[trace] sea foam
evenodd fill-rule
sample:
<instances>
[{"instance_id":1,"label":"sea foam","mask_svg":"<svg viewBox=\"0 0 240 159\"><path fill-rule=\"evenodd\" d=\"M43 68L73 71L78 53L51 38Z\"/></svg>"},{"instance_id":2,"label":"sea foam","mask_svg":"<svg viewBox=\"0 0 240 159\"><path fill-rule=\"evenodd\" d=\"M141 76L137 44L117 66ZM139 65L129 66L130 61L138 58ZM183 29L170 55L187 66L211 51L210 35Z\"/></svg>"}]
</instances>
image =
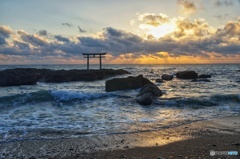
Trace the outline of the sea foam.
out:
<instances>
[{"instance_id":1,"label":"sea foam","mask_svg":"<svg viewBox=\"0 0 240 159\"><path fill-rule=\"evenodd\" d=\"M62 101L68 101L76 99L82 100L85 99L95 99L99 98L108 97L117 96L117 94L115 93L97 93L89 92L85 92L70 90L51 90L49 91L52 96L53 96L55 100Z\"/></svg>"}]
</instances>

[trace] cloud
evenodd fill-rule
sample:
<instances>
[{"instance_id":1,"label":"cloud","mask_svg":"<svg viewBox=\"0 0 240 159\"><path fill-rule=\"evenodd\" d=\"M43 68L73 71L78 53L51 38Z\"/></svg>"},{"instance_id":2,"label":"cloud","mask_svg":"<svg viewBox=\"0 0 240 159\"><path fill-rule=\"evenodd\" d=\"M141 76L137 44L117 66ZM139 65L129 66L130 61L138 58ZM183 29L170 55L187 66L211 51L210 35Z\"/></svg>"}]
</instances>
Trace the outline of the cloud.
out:
<instances>
[{"instance_id":1,"label":"cloud","mask_svg":"<svg viewBox=\"0 0 240 159\"><path fill-rule=\"evenodd\" d=\"M220 20L226 20L229 16L229 14L222 14L224 15L219 15L213 16L216 18Z\"/></svg>"},{"instance_id":2,"label":"cloud","mask_svg":"<svg viewBox=\"0 0 240 159\"><path fill-rule=\"evenodd\" d=\"M5 38L0 35L0 45L6 44L6 42Z\"/></svg>"},{"instance_id":3,"label":"cloud","mask_svg":"<svg viewBox=\"0 0 240 159\"><path fill-rule=\"evenodd\" d=\"M16 40L13 41L14 45L20 49L30 49L30 47L28 43L23 42Z\"/></svg>"},{"instance_id":4,"label":"cloud","mask_svg":"<svg viewBox=\"0 0 240 159\"><path fill-rule=\"evenodd\" d=\"M141 14L138 16L138 20L141 22L146 23L144 24L155 26L155 27L160 25L169 21L168 16L164 14L160 13L159 15L155 15L154 13L144 13L146 14Z\"/></svg>"},{"instance_id":5,"label":"cloud","mask_svg":"<svg viewBox=\"0 0 240 159\"><path fill-rule=\"evenodd\" d=\"M60 35L56 35L53 37L59 41L67 43L69 43L71 41L67 38L63 37Z\"/></svg>"},{"instance_id":6,"label":"cloud","mask_svg":"<svg viewBox=\"0 0 240 159\"><path fill-rule=\"evenodd\" d=\"M94 35L74 37L78 40L76 41L72 40L61 35L53 35L54 38L47 36L39 36L39 34L30 34L24 31L11 32L13 38L9 38L6 43L5 37L0 36L0 56L4 56L5 59L11 58L24 59L28 61L42 61L55 60L67 62L66 59L74 61L77 59L81 61L83 59L81 55L82 52L108 52L112 60L116 59L133 60L142 58L143 59L154 59L171 57L172 59L176 58L189 57L193 58L198 57L205 58L216 57L233 57L235 58L240 56L240 43L239 39L240 35L240 19L227 22L223 27L214 29L203 19L199 19L191 20L192 19L177 17L179 18L168 18L168 21L174 22L176 29L163 37L159 38L155 38L150 34L144 37L125 30L122 30L111 27L104 28L101 32ZM152 38L146 38L147 36Z\"/></svg>"},{"instance_id":7,"label":"cloud","mask_svg":"<svg viewBox=\"0 0 240 159\"><path fill-rule=\"evenodd\" d=\"M225 28L219 29L217 31L217 35L223 37L233 38L234 37L240 37L240 18L235 21L230 21L223 27Z\"/></svg>"},{"instance_id":8,"label":"cloud","mask_svg":"<svg viewBox=\"0 0 240 159\"><path fill-rule=\"evenodd\" d=\"M195 13L198 9L196 5L193 0L177 0L177 4L179 8L181 13L185 15L190 15Z\"/></svg>"},{"instance_id":9,"label":"cloud","mask_svg":"<svg viewBox=\"0 0 240 159\"><path fill-rule=\"evenodd\" d=\"M47 36L48 34L49 33L45 30L39 30L37 33L38 35L43 36Z\"/></svg>"},{"instance_id":10,"label":"cloud","mask_svg":"<svg viewBox=\"0 0 240 159\"><path fill-rule=\"evenodd\" d=\"M176 20L176 23L177 27L176 31L172 34L175 38L176 39L182 40L183 39L190 38L192 40L196 39L197 40L204 38L205 38L211 35L211 29L208 24L204 19L197 19L193 21L191 21L188 19L180 18Z\"/></svg>"},{"instance_id":11,"label":"cloud","mask_svg":"<svg viewBox=\"0 0 240 159\"><path fill-rule=\"evenodd\" d=\"M69 23L62 23L62 25L69 27L73 27L73 24Z\"/></svg>"},{"instance_id":12,"label":"cloud","mask_svg":"<svg viewBox=\"0 0 240 159\"><path fill-rule=\"evenodd\" d=\"M79 25L78 28L80 33L85 33L87 31L85 30L81 29Z\"/></svg>"},{"instance_id":13,"label":"cloud","mask_svg":"<svg viewBox=\"0 0 240 159\"><path fill-rule=\"evenodd\" d=\"M11 37L10 36L13 32L11 28L7 26L0 26L0 35L5 38Z\"/></svg>"},{"instance_id":14,"label":"cloud","mask_svg":"<svg viewBox=\"0 0 240 159\"><path fill-rule=\"evenodd\" d=\"M216 4L214 5L218 7L225 6L230 6L234 5L234 4L233 0L215 0L214 4Z\"/></svg>"},{"instance_id":15,"label":"cloud","mask_svg":"<svg viewBox=\"0 0 240 159\"><path fill-rule=\"evenodd\" d=\"M39 35L31 35L23 31L17 31L17 32L20 36L23 41L31 44L34 46L44 46L48 44L47 41L48 40L42 39L44 38L37 36Z\"/></svg>"}]
</instances>

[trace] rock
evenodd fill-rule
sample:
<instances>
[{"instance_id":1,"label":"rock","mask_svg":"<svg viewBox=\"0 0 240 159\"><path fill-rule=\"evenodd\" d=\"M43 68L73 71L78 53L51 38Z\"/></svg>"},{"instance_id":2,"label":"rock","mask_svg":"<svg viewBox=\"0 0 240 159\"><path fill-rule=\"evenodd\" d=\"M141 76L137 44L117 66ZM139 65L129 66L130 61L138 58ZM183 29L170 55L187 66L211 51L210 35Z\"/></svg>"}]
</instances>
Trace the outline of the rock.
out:
<instances>
[{"instance_id":1,"label":"rock","mask_svg":"<svg viewBox=\"0 0 240 159\"><path fill-rule=\"evenodd\" d=\"M155 85L151 83L149 84L148 84L142 87L137 96L136 100L139 104L144 105L148 105L152 104L153 101L155 97L158 97L162 95L162 91Z\"/></svg>"},{"instance_id":2,"label":"rock","mask_svg":"<svg viewBox=\"0 0 240 159\"><path fill-rule=\"evenodd\" d=\"M118 158L126 158L124 154L123 154Z\"/></svg>"},{"instance_id":3,"label":"rock","mask_svg":"<svg viewBox=\"0 0 240 159\"><path fill-rule=\"evenodd\" d=\"M173 79L173 75L163 74L162 77L163 80L172 80Z\"/></svg>"},{"instance_id":4,"label":"rock","mask_svg":"<svg viewBox=\"0 0 240 159\"><path fill-rule=\"evenodd\" d=\"M18 68L16 69L11 69L0 71L0 86L11 86L28 85L32 85L36 84L36 83L41 75L41 72L40 75L37 71L37 69L24 69Z\"/></svg>"},{"instance_id":5,"label":"rock","mask_svg":"<svg viewBox=\"0 0 240 159\"><path fill-rule=\"evenodd\" d=\"M139 92L140 93L136 96L140 96L148 92L152 94L153 96L158 97L162 95L162 91L155 85L153 83L149 83L149 84L144 85Z\"/></svg>"},{"instance_id":6,"label":"rock","mask_svg":"<svg viewBox=\"0 0 240 159\"><path fill-rule=\"evenodd\" d=\"M194 79L190 82L212 82L210 80L206 79Z\"/></svg>"},{"instance_id":7,"label":"rock","mask_svg":"<svg viewBox=\"0 0 240 159\"><path fill-rule=\"evenodd\" d=\"M9 69L1 71L0 72L0 87L3 86L10 86L31 85L35 85L38 81L45 82L54 82L58 83L62 82L81 81L87 81L100 80L104 78L113 76L117 75L128 74L130 73L126 71L121 69L117 70L110 69L94 70L55 70L45 69L25 68L18 68L14 69Z\"/></svg>"},{"instance_id":8,"label":"rock","mask_svg":"<svg viewBox=\"0 0 240 159\"><path fill-rule=\"evenodd\" d=\"M178 77L176 78L185 79L193 79L198 78L198 74L194 71L184 71L180 72L177 72L176 76Z\"/></svg>"},{"instance_id":9,"label":"rock","mask_svg":"<svg viewBox=\"0 0 240 159\"><path fill-rule=\"evenodd\" d=\"M155 81L159 83L163 83L164 81L161 79L156 79Z\"/></svg>"},{"instance_id":10,"label":"rock","mask_svg":"<svg viewBox=\"0 0 240 159\"><path fill-rule=\"evenodd\" d=\"M130 73L126 71L121 69L119 70L106 69L102 69L102 70L65 70L60 70L52 71L45 75L44 80L41 81L48 82L54 83L53 82L59 83L63 82L80 81L92 81L104 79L104 78L113 76L118 75L124 74L128 74Z\"/></svg>"},{"instance_id":11,"label":"rock","mask_svg":"<svg viewBox=\"0 0 240 159\"><path fill-rule=\"evenodd\" d=\"M136 77L130 76L126 78L116 78L109 80L106 81L106 89L104 89L108 92L124 90L135 89L140 88L145 85L151 83L148 79L145 78L141 75L140 75Z\"/></svg>"},{"instance_id":12,"label":"rock","mask_svg":"<svg viewBox=\"0 0 240 159\"><path fill-rule=\"evenodd\" d=\"M148 92L146 93L145 93L138 97L136 99L137 102L142 105L151 105L153 101L153 97L152 93Z\"/></svg>"},{"instance_id":13,"label":"rock","mask_svg":"<svg viewBox=\"0 0 240 159\"><path fill-rule=\"evenodd\" d=\"M202 74L197 77L199 78L211 78L211 75L203 74Z\"/></svg>"}]
</instances>

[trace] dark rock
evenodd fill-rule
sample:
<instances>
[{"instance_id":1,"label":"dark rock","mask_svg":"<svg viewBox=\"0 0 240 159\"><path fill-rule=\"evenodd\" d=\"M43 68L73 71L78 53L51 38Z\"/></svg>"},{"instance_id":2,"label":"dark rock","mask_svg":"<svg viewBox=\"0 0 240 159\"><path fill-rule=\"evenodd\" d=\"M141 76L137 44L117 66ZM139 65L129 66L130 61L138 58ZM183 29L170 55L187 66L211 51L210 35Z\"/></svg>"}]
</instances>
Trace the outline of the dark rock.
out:
<instances>
[{"instance_id":1,"label":"dark rock","mask_svg":"<svg viewBox=\"0 0 240 159\"><path fill-rule=\"evenodd\" d=\"M211 75L203 74L202 74L197 77L199 78L211 78Z\"/></svg>"},{"instance_id":2,"label":"dark rock","mask_svg":"<svg viewBox=\"0 0 240 159\"><path fill-rule=\"evenodd\" d=\"M123 154L118 158L126 158L124 154Z\"/></svg>"},{"instance_id":3,"label":"dark rock","mask_svg":"<svg viewBox=\"0 0 240 159\"><path fill-rule=\"evenodd\" d=\"M206 79L194 79L190 82L212 82L210 80Z\"/></svg>"},{"instance_id":4,"label":"dark rock","mask_svg":"<svg viewBox=\"0 0 240 159\"><path fill-rule=\"evenodd\" d=\"M106 81L106 91L108 92L124 90L135 89L140 88L145 85L149 83L152 83L147 79L145 78L141 75L140 75L136 77L130 76L126 78L116 78L109 80Z\"/></svg>"},{"instance_id":5,"label":"dark rock","mask_svg":"<svg viewBox=\"0 0 240 159\"><path fill-rule=\"evenodd\" d=\"M11 69L0 71L0 86L11 86L28 85L32 85L36 84L36 83L40 77L42 72L43 71L39 72L38 73L37 69L29 69L31 68L25 69L18 68L16 69Z\"/></svg>"},{"instance_id":6,"label":"dark rock","mask_svg":"<svg viewBox=\"0 0 240 159\"><path fill-rule=\"evenodd\" d=\"M151 83L148 84L143 86L139 92L140 93L136 96L140 96L148 92L152 94L153 96L158 97L162 95L162 91L155 85Z\"/></svg>"},{"instance_id":7,"label":"dark rock","mask_svg":"<svg viewBox=\"0 0 240 159\"><path fill-rule=\"evenodd\" d=\"M156 79L155 81L159 83L163 83L164 81L161 79Z\"/></svg>"},{"instance_id":8,"label":"dark rock","mask_svg":"<svg viewBox=\"0 0 240 159\"><path fill-rule=\"evenodd\" d=\"M184 71L180 72L177 72L176 76L178 77L176 78L185 79L193 79L198 78L198 74L194 71Z\"/></svg>"},{"instance_id":9,"label":"dark rock","mask_svg":"<svg viewBox=\"0 0 240 159\"><path fill-rule=\"evenodd\" d=\"M117 75L128 74L130 73L126 71L121 69L117 70L110 69L94 70L56 70L44 69L24 68L17 68L15 69L9 69L1 71L0 72L0 87L3 86L12 86L29 85L33 85L37 83L38 81L45 82L54 82L58 83L62 82L81 81L89 81L98 80Z\"/></svg>"},{"instance_id":10,"label":"dark rock","mask_svg":"<svg viewBox=\"0 0 240 159\"><path fill-rule=\"evenodd\" d=\"M152 104L154 98L157 97L158 97L162 95L162 91L155 85L151 83L149 84L148 84L142 87L137 96L136 100L139 104L144 105L148 105Z\"/></svg>"},{"instance_id":11,"label":"dark rock","mask_svg":"<svg viewBox=\"0 0 240 159\"><path fill-rule=\"evenodd\" d=\"M173 79L173 75L163 74L162 77L163 80L172 80Z\"/></svg>"},{"instance_id":12,"label":"dark rock","mask_svg":"<svg viewBox=\"0 0 240 159\"><path fill-rule=\"evenodd\" d=\"M142 105L151 105L153 101L153 97L152 93L148 92L146 93L145 93L138 97L136 99L137 102Z\"/></svg>"}]
</instances>

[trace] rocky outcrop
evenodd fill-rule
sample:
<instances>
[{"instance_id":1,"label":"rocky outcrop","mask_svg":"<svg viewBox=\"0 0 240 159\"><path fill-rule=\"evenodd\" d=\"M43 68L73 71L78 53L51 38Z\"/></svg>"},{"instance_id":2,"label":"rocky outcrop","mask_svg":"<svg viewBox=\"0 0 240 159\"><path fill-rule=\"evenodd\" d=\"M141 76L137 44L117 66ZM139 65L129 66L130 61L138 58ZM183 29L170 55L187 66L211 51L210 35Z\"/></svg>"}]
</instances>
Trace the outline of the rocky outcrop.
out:
<instances>
[{"instance_id":1,"label":"rocky outcrop","mask_svg":"<svg viewBox=\"0 0 240 159\"><path fill-rule=\"evenodd\" d=\"M108 92L124 90L135 89L140 88L147 84L152 83L147 79L145 78L141 75L140 75L136 77L130 76L126 78L116 78L109 80L106 81L106 89L104 89Z\"/></svg>"},{"instance_id":2,"label":"rocky outcrop","mask_svg":"<svg viewBox=\"0 0 240 159\"><path fill-rule=\"evenodd\" d=\"M198 74L194 71L181 71L183 72L178 72L176 73L176 77L182 79L193 79L198 78Z\"/></svg>"},{"instance_id":3,"label":"rocky outcrop","mask_svg":"<svg viewBox=\"0 0 240 159\"><path fill-rule=\"evenodd\" d=\"M39 71L36 69L29 69L31 68L23 69L18 68L16 69L12 69L0 71L0 86L11 86L28 85L32 85L36 84L36 83L41 76L43 72L46 72L46 70L43 70Z\"/></svg>"},{"instance_id":4,"label":"rocky outcrop","mask_svg":"<svg viewBox=\"0 0 240 159\"><path fill-rule=\"evenodd\" d=\"M162 77L163 80L172 80L173 79L173 75L165 74L163 74Z\"/></svg>"},{"instance_id":5,"label":"rocky outcrop","mask_svg":"<svg viewBox=\"0 0 240 159\"><path fill-rule=\"evenodd\" d=\"M82 81L91 81L98 80L117 75L128 74L130 73L126 71L121 69L117 70L110 69L94 70L76 70L78 69L72 70L56 70L44 69L24 68L18 68L14 69L9 69L1 71L0 72L0 86L12 86L29 85L33 85L37 83L38 81L45 82L59 83L63 82Z\"/></svg>"},{"instance_id":6,"label":"rocky outcrop","mask_svg":"<svg viewBox=\"0 0 240 159\"><path fill-rule=\"evenodd\" d=\"M139 104L144 105L148 105L152 104L152 103L154 99L154 98L158 97L162 95L162 91L155 85L153 83L149 83L149 84L144 85L139 92L139 94L137 96L136 100Z\"/></svg>"}]
</instances>

